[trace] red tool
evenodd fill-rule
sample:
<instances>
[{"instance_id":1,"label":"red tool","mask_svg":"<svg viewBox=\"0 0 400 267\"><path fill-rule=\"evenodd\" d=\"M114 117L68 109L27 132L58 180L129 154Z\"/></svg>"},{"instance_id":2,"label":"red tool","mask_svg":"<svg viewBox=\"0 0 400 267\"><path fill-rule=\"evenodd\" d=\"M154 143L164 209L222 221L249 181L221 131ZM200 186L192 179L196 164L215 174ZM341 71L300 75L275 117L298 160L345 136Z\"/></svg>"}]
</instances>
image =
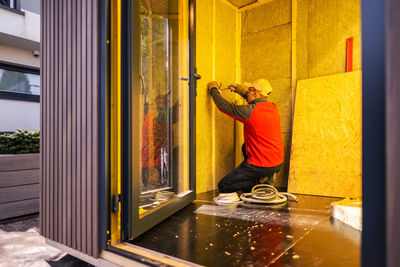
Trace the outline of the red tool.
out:
<instances>
[{"instance_id":1,"label":"red tool","mask_svg":"<svg viewBox=\"0 0 400 267\"><path fill-rule=\"evenodd\" d=\"M354 38L352 37L351 37L346 40L346 72L350 72L353 71L353 42Z\"/></svg>"}]
</instances>

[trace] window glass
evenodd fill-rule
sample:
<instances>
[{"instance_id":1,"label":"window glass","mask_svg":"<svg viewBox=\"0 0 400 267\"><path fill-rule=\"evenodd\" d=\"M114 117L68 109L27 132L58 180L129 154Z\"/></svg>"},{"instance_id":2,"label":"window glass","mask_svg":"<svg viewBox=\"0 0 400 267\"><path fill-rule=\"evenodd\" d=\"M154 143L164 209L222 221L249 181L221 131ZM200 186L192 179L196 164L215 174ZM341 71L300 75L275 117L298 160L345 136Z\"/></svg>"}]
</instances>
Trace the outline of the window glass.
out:
<instances>
[{"instance_id":1,"label":"window glass","mask_svg":"<svg viewBox=\"0 0 400 267\"><path fill-rule=\"evenodd\" d=\"M140 60L141 82L140 105L134 108L134 112L140 114L140 122L136 130L140 140L141 154L140 162L141 168L141 179L140 183L141 191L140 206L142 214L156 207L161 203L183 192L189 191L189 95L189 91L187 78L189 74L188 45L188 14L186 1L170 0L156 3L148 0L140 0L140 45L141 55Z\"/></svg>"},{"instance_id":2,"label":"window glass","mask_svg":"<svg viewBox=\"0 0 400 267\"><path fill-rule=\"evenodd\" d=\"M4 69L0 69L0 91L4 91L11 92L29 94L36 95L40 95L40 75L15 71L8 70Z\"/></svg>"}]
</instances>

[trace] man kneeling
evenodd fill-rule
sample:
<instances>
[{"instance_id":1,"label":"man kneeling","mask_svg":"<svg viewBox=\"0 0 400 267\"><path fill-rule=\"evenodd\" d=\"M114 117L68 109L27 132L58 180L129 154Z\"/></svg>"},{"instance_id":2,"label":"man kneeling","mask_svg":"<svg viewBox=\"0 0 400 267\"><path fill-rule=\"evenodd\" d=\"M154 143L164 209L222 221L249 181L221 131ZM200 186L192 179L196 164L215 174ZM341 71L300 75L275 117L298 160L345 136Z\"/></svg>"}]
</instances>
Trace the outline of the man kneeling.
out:
<instances>
[{"instance_id":1,"label":"man kneeling","mask_svg":"<svg viewBox=\"0 0 400 267\"><path fill-rule=\"evenodd\" d=\"M220 83L213 81L208 84L209 93L212 97L216 106L220 111L244 124L244 137L245 141L242 150L245 160L236 168L222 178L218 185L218 188L223 197L229 197L228 193L233 193L237 198L236 191L250 192L252 187L259 183L260 179L267 176L272 177L275 172L279 171L284 159L282 136L281 138L281 126L279 113L276 104L267 101L267 96L272 92L272 88L269 82L264 79L258 79L251 83L237 84L227 86L247 100L248 105L237 105L230 103L223 98L220 93Z\"/></svg>"}]
</instances>

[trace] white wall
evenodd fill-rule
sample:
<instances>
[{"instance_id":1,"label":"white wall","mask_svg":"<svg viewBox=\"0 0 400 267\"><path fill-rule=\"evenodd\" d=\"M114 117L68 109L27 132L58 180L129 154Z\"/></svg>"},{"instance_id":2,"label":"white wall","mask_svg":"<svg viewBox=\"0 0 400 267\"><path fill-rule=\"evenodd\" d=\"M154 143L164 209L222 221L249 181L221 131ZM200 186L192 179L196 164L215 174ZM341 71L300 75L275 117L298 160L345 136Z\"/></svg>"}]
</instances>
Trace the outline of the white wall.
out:
<instances>
[{"instance_id":1,"label":"white wall","mask_svg":"<svg viewBox=\"0 0 400 267\"><path fill-rule=\"evenodd\" d=\"M0 8L0 41L0 62L28 67L40 68L40 57L34 57L31 50L39 49L40 43L40 15L24 10L25 15L20 14L6 9ZM14 131L18 129L35 130L40 128L40 104L35 102L0 99L0 131Z\"/></svg>"},{"instance_id":2,"label":"white wall","mask_svg":"<svg viewBox=\"0 0 400 267\"><path fill-rule=\"evenodd\" d=\"M32 53L32 50L29 50L21 49L9 46L6 46L0 43L0 62L8 63L16 65L20 65L29 67L40 68L40 57L34 57Z\"/></svg>"},{"instance_id":3,"label":"white wall","mask_svg":"<svg viewBox=\"0 0 400 267\"><path fill-rule=\"evenodd\" d=\"M12 11L2 8L0 8L0 19L2 23L0 23L0 33L26 40L39 44L40 42L40 15L28 11L24 11L25 13L24 15L16 13Z\"/></svg>"},{"instance_id":4,"label":"white wall","mask_svg":"<svg viewBox=\"0 0 400 267\"><path fill-rule=\"evenodd\" d=\"M17 129L36 130L40 128L40 104L36 102L28 102L12 100L0 99L0 132L9 131L14 131Z\"/></svg>"}]
</instances>

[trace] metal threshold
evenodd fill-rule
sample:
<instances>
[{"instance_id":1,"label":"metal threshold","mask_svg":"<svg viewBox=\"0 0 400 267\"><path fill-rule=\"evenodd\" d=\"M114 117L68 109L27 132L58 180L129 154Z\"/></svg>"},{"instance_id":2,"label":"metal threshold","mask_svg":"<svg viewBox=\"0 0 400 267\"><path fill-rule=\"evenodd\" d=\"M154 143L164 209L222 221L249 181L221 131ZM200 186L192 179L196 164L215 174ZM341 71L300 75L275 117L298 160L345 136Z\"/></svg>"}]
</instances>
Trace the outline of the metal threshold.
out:
<instances>
[{"instance_id":1,"label":"metal threshold","mask_svg":"<svg viewBox=\"0 0 400 267\"><path fill-rule=\"evenodd\" d=\"M104 259L122 266L137 266L133 264L136 264L139 266L182 266L195 267L203 266L168 255L148 249L125 242L120 244L115 244L108 247L106 251L102 251L101 256Z\"/></svg>"}]
</instances>

